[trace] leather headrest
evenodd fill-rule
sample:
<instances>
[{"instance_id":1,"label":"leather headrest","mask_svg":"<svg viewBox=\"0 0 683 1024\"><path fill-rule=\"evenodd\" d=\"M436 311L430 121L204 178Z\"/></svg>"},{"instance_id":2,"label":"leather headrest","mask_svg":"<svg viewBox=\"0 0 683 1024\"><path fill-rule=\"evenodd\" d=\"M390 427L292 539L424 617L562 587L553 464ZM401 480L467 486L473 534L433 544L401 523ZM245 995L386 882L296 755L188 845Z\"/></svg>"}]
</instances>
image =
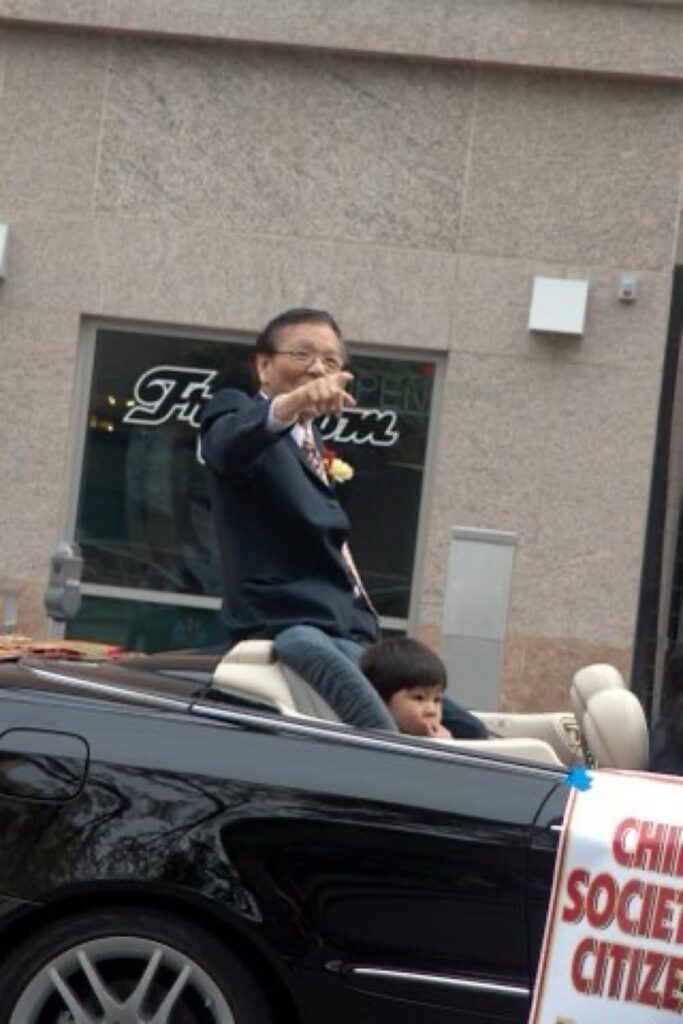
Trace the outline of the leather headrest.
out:
<instances>
[{"instance_id":1,"label":"leather headrest","mask_svg":"<svg viewBox=\"0 0 683 1024\"><path fill-rule=\"evenodd\" d=\"M582 668L575 673L570 690L570 700L574 714L580 727L589 701L594 695L603 690L611 688L625 689L625 682L619 670L613 665L606 663L595 663Z\"/></svg>"},{"instance_id":2,"label":"leather headrest","mask_svg":"<svg viewBox=\"0 0 683 1024\"><path fill-rule=\"evenodd\" d=\"M649 744L647 724L643 710L636 696L625 688L613 687L596 692L589 700L584 714L582 727L586 742L598 766L635 770L646 769L648 764Z\"/></svg>"}]
</instances>

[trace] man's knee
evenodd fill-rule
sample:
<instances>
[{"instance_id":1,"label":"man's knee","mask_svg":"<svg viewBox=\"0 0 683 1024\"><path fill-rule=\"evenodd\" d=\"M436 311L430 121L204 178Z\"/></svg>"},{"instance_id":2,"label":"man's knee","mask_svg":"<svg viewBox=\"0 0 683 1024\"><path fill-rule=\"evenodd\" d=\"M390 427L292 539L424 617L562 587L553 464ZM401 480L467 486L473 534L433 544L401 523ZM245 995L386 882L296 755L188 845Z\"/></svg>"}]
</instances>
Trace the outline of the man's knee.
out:
<instances>
[{"instance_id":1,"label":"man's knee","mask_svg":"<svg viewBox=\"0 0 683 1024\"><path fill-rule=\"evenodd\" d=\"M297 625L286 629L279 633L273 640L273 648L277 656L284 655L291 650L305 644L308 648L315 647L324 647L330 645L330 640L322 631L315 627L304 625Z\"/></svg>"}]
</instances>

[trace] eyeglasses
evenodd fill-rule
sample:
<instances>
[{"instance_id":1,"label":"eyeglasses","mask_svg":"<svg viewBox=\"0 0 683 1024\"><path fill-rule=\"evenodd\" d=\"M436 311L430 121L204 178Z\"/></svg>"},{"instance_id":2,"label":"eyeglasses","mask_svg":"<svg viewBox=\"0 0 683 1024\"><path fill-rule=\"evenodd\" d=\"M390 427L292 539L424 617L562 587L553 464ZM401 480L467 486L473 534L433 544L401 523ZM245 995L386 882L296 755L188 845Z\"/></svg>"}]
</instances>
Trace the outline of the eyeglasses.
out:
<instances>
[{"instance_id":1,"label":"eyeglasses","mask_svg":"<svg viewBox=\"0 0 683 1024\"><path fill-rule=\"evenodd\" d=\"M311 366L316 360L320 360L326 372L332 373L340 371L343 367L343 363L338 357L326 355L324 356L316 352L304 349L280 349L270 353L272 356L287 355L303 368Z\"/></svg>"}]
</instances>

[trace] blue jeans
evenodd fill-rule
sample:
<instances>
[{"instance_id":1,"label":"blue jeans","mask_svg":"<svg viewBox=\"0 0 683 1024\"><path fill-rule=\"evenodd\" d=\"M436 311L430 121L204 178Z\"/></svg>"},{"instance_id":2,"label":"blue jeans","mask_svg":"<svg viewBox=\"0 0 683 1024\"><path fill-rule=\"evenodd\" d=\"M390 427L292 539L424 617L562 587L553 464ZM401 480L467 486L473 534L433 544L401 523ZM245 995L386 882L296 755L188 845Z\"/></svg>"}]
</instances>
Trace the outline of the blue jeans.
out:
<instances>
[{"instance_id":1,"label":"blue jeans","mask_svg":"<svg viewBox=\"0 0 683 1024\"><path fill-rule=\"evenodd\" d=\"M330 706L343 722L364 728L397 732L397 727L385 704L357 666L364 647L352 640L332 637L315 627L302 625L288 628L274 638L273 646L276 656L300 675Z\"/></svg>"}]
</instances>

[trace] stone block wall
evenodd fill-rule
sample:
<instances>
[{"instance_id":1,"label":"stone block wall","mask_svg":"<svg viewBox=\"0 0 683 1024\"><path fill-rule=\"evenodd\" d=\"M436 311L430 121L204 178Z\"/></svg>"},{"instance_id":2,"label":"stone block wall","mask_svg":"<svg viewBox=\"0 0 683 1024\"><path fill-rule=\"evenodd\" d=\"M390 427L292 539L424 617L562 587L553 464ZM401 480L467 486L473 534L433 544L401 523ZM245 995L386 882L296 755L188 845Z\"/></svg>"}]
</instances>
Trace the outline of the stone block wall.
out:
<instances>
[{"instance_id":1,"label":"stone block wall","mask_svg":"<svg viewBox=\"0 0 683 1024\"><path fill-rule=\"evenodd\" d=\"M514 530L519 535L504 670L504 701L508 706L545 707L564 702L571 671L588 660L610 660L629 671L680 207L683 104L680 4L498 0L425 0L420 19L408 0L374 0L342 5L319 0L282 5L154 0L0 0L0 220L11 224L10 272L0 287L0 587L21 591L21 628L35 633L44 628L40 603L50 547L65 531L78 452L73 430L83 318L110 317L152 324L253 331L282 306L309 304L333 308L351 341L441 354L446 364L430 493L426 498L416 630L438 646L443 605L447 538L453 524ZM587 279L590 293L586 333L580 341L528 333L531 284L536 275ZM624 270L639 274L639 299L627 306L616 298L616 279Z\"/></svg>"}]
</instances>

